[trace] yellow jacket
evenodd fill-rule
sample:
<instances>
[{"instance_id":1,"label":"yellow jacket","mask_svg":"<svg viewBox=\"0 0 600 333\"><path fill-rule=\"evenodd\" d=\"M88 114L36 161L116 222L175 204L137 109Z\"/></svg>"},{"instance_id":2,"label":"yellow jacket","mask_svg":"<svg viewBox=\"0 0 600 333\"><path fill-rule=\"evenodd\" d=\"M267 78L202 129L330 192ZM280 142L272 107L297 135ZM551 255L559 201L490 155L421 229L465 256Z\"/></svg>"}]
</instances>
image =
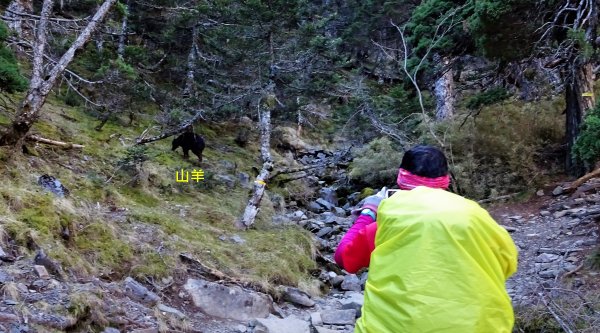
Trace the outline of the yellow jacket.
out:
<instances>
[{"instance_id":1,"label":"yellow jacket","mask_svg":"<svg viewBox=\"0 0 600 333\"><path fill-rule=\"evenodd\" d=\"M375 248L372 254L361 317L357 320L355 333L512 333L514 318L511 302L505 288L505 280L517 270L517 250L507 231L496 223L485 210L476 203L444 190L421 187L408 191L400 191L382 202L378 210Z\"/></svg>"}]
</instances>

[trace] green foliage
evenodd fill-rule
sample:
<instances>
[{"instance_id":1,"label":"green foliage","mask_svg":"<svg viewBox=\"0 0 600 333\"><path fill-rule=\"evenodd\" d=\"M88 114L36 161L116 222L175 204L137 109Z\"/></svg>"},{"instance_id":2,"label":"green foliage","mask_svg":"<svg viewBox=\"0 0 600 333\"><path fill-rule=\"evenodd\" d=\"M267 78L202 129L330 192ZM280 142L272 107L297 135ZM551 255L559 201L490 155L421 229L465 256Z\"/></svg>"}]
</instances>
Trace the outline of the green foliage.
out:
<instances>
[{"instance_id":1,"label":"green foliage","mask_svg":"<svg viewBox=\"0 0 600 333\"><path fill-rule=\"evenodd\" d=\"M0 90L4 90L10 93L17 91L23 91L27 89L27 80L21 75L18 63L11 50L6 46L5 42L9 35L8 29L4 22L0 21Z\"/></svg>"},{"instance_id":2,"label":"green foliage","mask_svg":"<svg viewBox=\"0 0 600 333\"><path fill-rule=\"evenodd\" d=\"M578 137L572 150L572 156L590 166L591 166L600 159L600 103L598 103L595 108L589 110L587 114Z\"/></svg>"},{"instance_id":3,"label":"green foliage","mask_svg":"<svg viewBox=\"0 0 600 333\"><path fill-rule=\"evenodd\" d=\"M356 157L351 165L350 178L355 182L368 185L375 188L393 184L399 167L401 162L401 158L402 154L396 149L391 141L386 136L372 141L366 146L357 150L354 154Z\"/></svg>"},{"instance_id":4,"label":"green foliage","mask_svg":"<svg viewBox=\"0 0 600 333\"><path fill-rule=\"evenodd\" d=\"M538 20L542 16L536 15L539 8L537 8L538 1L534 0L484 0L482 1L474 1L473 14L469 17L468 24L479 50L486 56L492 59L511 60L522 59L531 54L538 37L535 30L544 23Z\"/></svg>"},{"instance_id":5,"label":"green foliage","mask_svg":"<svg viewBox=\"0 0 600 333\"><path fill-rule=\"evenodd\" d=\"M469 44L470 35L462 29L460 24L456 25L455 23L464 20L467 15L471 12L472 2L468 1L436 0L425 0L418 5L413 12L409 22L406 27L409 33L408 40L414 48L414 56L419 58L423 57L428 49L433 46L431 53L440 53L446 55L453 54L462 51L464 45ZM448 30L446 35L440 38L441 32ZM450 17L451 13L455 15ZM431 45L436 42L435 46Z\"/></svg>"},{"instance_id":6,"label":"green foliage","mask_svg":"<svg viewBox=\"0 0 600 333\"><path fill-rule=\"evenodd\" d=\"M468 109L475 110L482 108L480 107L491 105L507 99L510 95L508 91L502 87L496 87L470 97L467 101L466 106Z\"/></svg>"},{"instance_id":7,"label":"green foliage","mask_svg":"<svg viewBox=\"0 0 600 333\"><path fill-rule=\"evenodd\" d=\"M560 116L564 107L562 104L545 101L534 103L513 102L484 107L479 115L462 125L462 119L456 119L445 132L451 133L447 139L452 149L452 170L462 193L468 197L477 199L529 190L539 184L543 184L547 175L553 175L562 170L564 155L560 153L564 137L564 122Z\"/></svg>"}]
</instances>

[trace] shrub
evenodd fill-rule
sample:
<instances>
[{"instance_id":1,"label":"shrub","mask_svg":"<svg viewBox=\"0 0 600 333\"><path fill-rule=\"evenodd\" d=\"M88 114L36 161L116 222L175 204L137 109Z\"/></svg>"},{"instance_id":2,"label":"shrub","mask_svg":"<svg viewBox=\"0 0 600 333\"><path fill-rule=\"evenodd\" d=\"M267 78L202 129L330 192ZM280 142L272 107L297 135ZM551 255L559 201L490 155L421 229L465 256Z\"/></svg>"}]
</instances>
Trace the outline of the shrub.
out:
<instances>
[{"instance_id":1,"label":"shrub","mask_svg":"<svg viewBox=\"0 0 600 333\"><path fill-rule=\"evenodd\" d=\"M545 181L544 176L561 172L564 155L560 154L564 135L564 124L561 118L562 105L546 101L536 103L513 102L487 107L472 121L468 121L461 127L462 119L455 119L446 131L452 152L448 151L455 180L462 194L475 199L525 191Z\"/></svg>"},{"instance_id":2,"label":"shrub","mask_svg":"<svg viewBox=\"0 0 600 333\"><path fill-rule=\"evenodd\" d=\"M383 186L393 184L400 164L402 155L401 152L397 151L392 142L388 138L384 137L372 141L366 146L355 151L354 156L356 156L351 167L350 178L354 181L358 183L366 184L374 188Z\"/></svg>"},{"instance_id":3,"label":"shrub","mask_svg":"<svg viewBox=\"0 0 600 333\"><path fill-rule=\"evenodd\" d=\"M485 106L491 105L507 99L510 95L507 90L501 87L496 87L491 89L484 92L478 94L472 97L468 100L466 105L468 109L475 110Z\"/></svg>"},{"instance_id":4,"label":"shrub","mask_svg":"<svg viewBox=\"0 0 600 333\"><path fill-rule=\"evenodd\" d=\"M27 87L27 81L20 73L18 64L11 50L5 46L5 41L8 36L8 30L6 26L3 22L0 22L0 90L4 90L10 93L17 91L24 91Z\"/></svg>"},{"instance_id":5,"label":"shrub","mask_svg":"<svg viewBox=\"0 0 600 333\"><path fill-rule=\"evenodd\" d=\"M573 158L581 161L589 166L597 162L600 157L600 102L596 107L588 112L578 137L572 150L572 154Z\"/></svg>"}]
</instances>

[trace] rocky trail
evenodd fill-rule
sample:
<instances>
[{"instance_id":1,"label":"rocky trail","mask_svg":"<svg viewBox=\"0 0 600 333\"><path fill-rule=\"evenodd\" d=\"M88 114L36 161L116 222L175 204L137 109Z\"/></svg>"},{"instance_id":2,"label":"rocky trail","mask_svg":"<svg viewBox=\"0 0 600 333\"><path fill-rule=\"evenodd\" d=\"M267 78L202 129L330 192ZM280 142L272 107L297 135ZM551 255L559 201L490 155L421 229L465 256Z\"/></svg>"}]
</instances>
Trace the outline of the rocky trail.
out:
<instances>
[{"instance_id":1,"label":"rocky trail","mask_svg":"<svg viewBox=\"0 0 600 333\"><path fill-rule=\"evenodd\" d=\"M125 332L148 333L156 332L257 333L312 333L353 332L353 325L360 312L367 273L352 275L340 270L333 262L333 253L340 239L354 221L349 212L359 203L361 193L355 192L342 199L337 197L338 183L345 178L345 161L339 154L315 151L302 156L301 165L324 165L307 177L319 185L317 198L301 206L296 202L287 202L287 213L273 217L273 222L283 226L296 224L312 232L318 249L317 258L321 268L313 273L322 283L323 297L314 297L296 288L281 286L276 302L257 287L210 268L186 254L179 255L188 270L159 281L152 280L138 281L130 278L119 281L90 280L84 281L64 281L59 267L41 252L34 258L14 257L8 251L0 250L0 283L2 287L2 300L0 304L0 333L75 331L90 324L102 328L104 333ZM497 205L489 209L496 220L510 232L519 250L519 265L517 273L508 281L507 286L515 307L544 306L559 320L569 321L553 300L565 296L585 304L586 293L597 289L600 279L599 273L589 270L586 259L598 245L598 225L595 219L600 216L600 192L593 185L600 184L600 180L591 180L587 186L588 191L582 191L574 195L562 194L560 187L547 196L542 193L530 203ZM244 242L242 232L221 241ZM593 311L587 321L600 321L599 315ZM327 160L330 156L335 163L326 171ZM3 244L2 249L10 248L10 244Z\"/></svg>"}]
</instances>

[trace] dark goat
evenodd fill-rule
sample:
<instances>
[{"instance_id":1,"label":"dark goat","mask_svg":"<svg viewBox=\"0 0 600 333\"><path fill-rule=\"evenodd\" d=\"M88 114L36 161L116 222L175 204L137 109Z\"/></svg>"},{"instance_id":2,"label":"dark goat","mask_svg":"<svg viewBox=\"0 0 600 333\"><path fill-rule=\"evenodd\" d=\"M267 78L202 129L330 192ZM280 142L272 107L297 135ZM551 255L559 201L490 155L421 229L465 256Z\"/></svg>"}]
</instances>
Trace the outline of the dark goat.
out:
<instances>
[{"instance_id":1,"label":"dark goat","mask_svg":"<svg viewBox=\"0 0 600 333\"><path fill-rule=\"evenodd\" d=\"M178 147L182 147L184 158L189 158L189 149L198 157L200 162L202 162L202 153L205 147L205 143L203 138L199 135L189 132L187 132L182 134L176 138L172 142L172 151L176 150Z\"/></svg>"}]
</instances>

